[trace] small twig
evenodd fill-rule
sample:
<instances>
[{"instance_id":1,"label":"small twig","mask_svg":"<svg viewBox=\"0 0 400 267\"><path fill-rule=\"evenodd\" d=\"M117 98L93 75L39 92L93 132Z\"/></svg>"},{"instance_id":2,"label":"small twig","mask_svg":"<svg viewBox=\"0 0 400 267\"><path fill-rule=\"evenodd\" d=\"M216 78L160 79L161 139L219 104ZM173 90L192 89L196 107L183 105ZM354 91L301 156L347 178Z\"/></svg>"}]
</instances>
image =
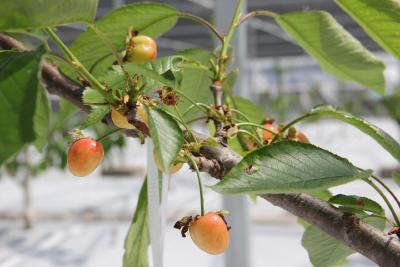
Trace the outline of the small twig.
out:
<instances>
[{"instance_id":1,"label":"small twig","mask_svg":"<svg viewBox=\"0 0 400 267\"><path fill-rule=\"evenodd\" d=\"M178 15L182 18L184 18L192 20L201 24L209 28L211 32L213 32L218 39L222 42L223 42L224 38L223 36L211 23L204 19L195 15L188 13L181 13Z\"/></svg>"},{"instance_id":2,"label":"small twig","mask_svg":"<svg viewBox=\"0 0 400 267\"><path fill-rule=\"evenodd\" d=\"M253 17L260 16L265 16L273 18L275 18L280 15L276 13L271 11L265 10L260 10L256 11L253 11L241 17L238 23L237 22L237 26L241 25L243 23L247 20Z\"/></svg>"}]
</instances>

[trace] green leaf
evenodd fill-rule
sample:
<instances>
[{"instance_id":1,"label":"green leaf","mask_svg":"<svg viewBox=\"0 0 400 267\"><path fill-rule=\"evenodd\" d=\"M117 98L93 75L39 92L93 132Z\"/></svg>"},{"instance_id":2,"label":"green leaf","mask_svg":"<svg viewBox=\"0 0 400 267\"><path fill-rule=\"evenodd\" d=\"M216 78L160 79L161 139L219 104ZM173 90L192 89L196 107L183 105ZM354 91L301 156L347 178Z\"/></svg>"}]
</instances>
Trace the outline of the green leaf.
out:
<instances>
[{"instance_id":1,"label":"green leaf","mask_svg":"<svg viewBox=\"0 0 400 267\"><path fill-rule=\"evenodd\" d=\"M83 93L82 98L83 103L88 104L96 104L107 103L107 102L103 94L102 95L99 91L88 87L88 88L85 89Z\"/></svg>"},{"instance_id":2,"label":"green leaf","mask_svg":"<svg viewBox=\"0 0 400 267\"><path fill-rule=\"evenodd\" d=\"M340 80L353 80L366 87L374 90L382 94L384 91L385 85L383 73L385 65L370 52L362 46L362 44L343 28L329 13L322 11L307 11L305 12L292 12L278 16L277 21L282 28L312 56L316 59L322 68L326 71L334 75Z\"/></svg>"},{"instance_id":3,"label":"green leaf","mask_svg":"<svg viewBox=\"0 0 400 267\"><path fill-rule=\"evenodd\" d=\"M43 0L39 1L35 0L2 0L0 12L0 31L11 30L16 30L49 27L68 24L70 23L81 22L91 23L95 18L97 7L97 0L65 0L61 1L47 0Z\"/></svg>"},{"instance_id":4,"label":"green leaf","mask_svg":"<svg viewBox=\"0 0 400 267\"><path fill-rule=\"evenodd\" d=\"M346 207L359 209L361 210L370 212L377 215L382 216L384 213L384 209L376 202L368 198L352 195L347 195L339 194L334 196L329 199L329 202L333 204Z\"/></svg>"},{"instance_id":5,"label":"green leaf","mask_svg":"<svg viewBox=\"0 0 400 267\"><path fill-rule=\"evenodd\" d=\"M399 173L395 171L392 172L392 177L395 183L400 186L400 173Z\"/></svg>"},{"instance_id":6,"label":"green leaf","mask_svg":"<svg viewBox=\"0 0 400 267\"><path fill-rule=\"evenodd\" d=\"M399 31L400 25L400 2L397 0L336 0L336 3L345 11L366 31L369 36L388 52L400 59Z\"/></svg>"},{"instance_id":7,"label":"green leaf","mask_svg":"<svg viewBox=\"0 0 400 267\"><path fill-rule=\"evenodd\" d=\"M239 69L235 69L229 73L226 77L223 82L223 89L227 94L229 96L233 95L233 89L237 81L239 73Z\"/></svg>"},{"instance_id":8,"label":"green leaf","mask_svg":"<svg viewBox=\"0 0 400 267\"><path fill-rule=\"evenodd\" d=\"M43 87L39 83L39 87L37 93L36 103L36 107L34 117L34 130L37 137L34 144L37 149L41 150L47 141L50 124L50 104L45 91Z\"/></svg>"},{"instance_id":9,"label":"green leaf","mask_svg":"<svg viewBox=\"0 0 400 267\"><path fill-rule=\"evenodd\" d=\"M123 257L123 267L148 267L147 250L150 244L150 241L148 225L148 213L147 190L147 186L146 179L143 184L140 192L137 204L136 209L132 222L125 240L124 247L125 251Z\"/></svg>"},{"instance_id":10,"label":"green leaf","mask_svg":"<svg viewBox=\"0 0 400 267\"><path fill-rule=\"evenodd\" d=\"M237 109L243 113L249 118L251 122L256 123L260 123L263 121L264 117L264 113L262 109L254 103L242 97L236 96L235 96L233 100Z\"/></svg>"},{"instance_id":11,"label":"green leaf","mask_svg":"<svg viewBox=\"0 0 400 267\"><path fill-rule=\"evenodd\" d=\"M147 80L151 79L154 83L154 81L159 83L159 84L168 86L173 87L175 86L175 77L168 74L168 69L164 70L165 69L159 69L158 67L163 65L157 63L163 63L160 61L150 64L127 64L126 63L125 68L128 73L133 74L143 75L146 79ZM153 90L155 88L154 84L153 82L152 86ZM163 75L163 74L167 74L168 75Z\"/></svg>"},{"instance_id":12,"label":"green leaf","mask_svg":"<svg viewBox=\"0 0 400 267\"><path fill-rule=\"evenodd\" d=\"M210 90L210 86L212 82L209 71L200 68L184 67L182 71L182 78L180 90L187 96L196 102L199 102L207 104L211 104L213 101L212 95ZM206 66L209 67L209 60L211 57L211 53L207 51L200 49L188 49L180 52L178 54L193 61L197 61ZM185 110L193 104L183 98L181 98L178 104L178 108L181 110ZM188 120L195 118L199 115L199 110L194 109L184 118Z\"/></svg>"},{"instance_id":13,"label":"green leaf","mask_svg":"<svg viewBox=\"0 0 400 267\"><path fill-rule=\"evenodd\" d=\"M303 247L307 250L310 260L314 267L321 267L342 266L346 262L346 258L350 255L354 253L354 251L339 241L337 240L313 226L308 226L306 230L303 235L302 242ZM355 209L353 213L357 215L361 219L365 221L375 227L381 230L385 229L386 222L384 218L372 217L362 211Z\"/></svg>"},{"instance_id":14,"label":"green leaf","mask_svg":"<svg viewBox=\"0 0 400 267\"><path fill-rule=\"evenodd\" d=\"M125 40L128 34L128 30L132 27L140 33L154 38L158 37L174 26L177 20L178 11L172 7L164 4L154 3L133 3L114 10L109 13L95 23L96 27L110 40L115 48L119 51L125 49ZM71 47L72 51L88 69L92 69L95 75L102 73L116 60L112 55L110 48L106 46L102 40L96 34L90 27L86 32L82 33L73 43Z\"/></svg>"},{"instance_id":15,"label":"green leaf","mask_svg":"<svg viewBox=\"0 0 400 267\"><path fill-rule=\"evenodd\" d=\"M352 125L368 135L374 139L396 159L400 162L400 144L386 132L372 124L349 113L338 109L332 106L319 106L311 110L310 115L321 115L333 117L347 123Z\"/></svg>"},{"instance_id":16,"label":"green leaf","mask_svg":"<svg viewBox=\"0 0 400 267\"><path fill-rule=\"evenodd\" d=\"M306 230L303 235L302 242L302 246L307 250L310 260L314 267L328 267L337 266L346 258L355 252L337 240L313 226L309 226Z\"/></svg>"},{"instance_id":17,"label":"green leaf","mask_svg":"<svg viewBox=\"0 0 400 267\"><path fill-rule=\"evenodd\" d=\"M37 99L40 86L38 77L41 57L44 51L41 50L37 52L24 52L8 51L0 52L0 148L0 166L8 158L20 150L27 144L35 141L40 127L35 128L35 116L38 101ZM38 121L39 117L36 117L36 121Z\"/></svg>"},{"instance_id":18,"label":"green leaf","mask_svg":"<svg viewBox=\"0 0 400 267\"><path fill-rule=\"evenodd\" d=\"M110 112L110 106L106 105L108 106L92 106L91 112L89 114L86 119L86 120L81 127L83 129L87 128L94 125L95 124L101 122L104 117Z\"/></svg>"},{"instance_id":19,"label":"green leaf","mask_svg":"<svg viewBox=\"0 0 400 267\"><path fill-rule=\"evenodd\" d=\"M162 86L166 86L175 87L176 84L175 73L180 71L180 66L184 59L180 56L170 56L168 57L164 57L153 60L153 61L142 64L133 64L129 63L124 65L125 71L132 75L134 74L143 75L142 77L146 83L146 89L153 89ZM104 82L111 88L115 90L117 88L125 90L127 79L126 74L122 70L120 66L114 66L98 79Z\"/></svg>"},{"instance_id":20,"label":"green leaf","mask_svg":"<svg viewBox=\"0 0 400 267\"><path fill-rule=\"evenodd\" d=\"M183 144L183 134L179 126L175 120L166 112L161 109L157 108L151 108L145 107L148 114L148 123L149 129L156 153L160 160L163 169L162 172L167 172L170 168L170 167L174 162L180 151Z\"/></svg>"},{"instance_id":21,"label":"green leaf","mask_svg":"<svg viewBox=\"0 0 400 267\"><path fill-rule=\"evenodd\" d=\"M214 190L221 193L276 193L307 192L323 190L333 186L339 185L356 179L369 177L370 171L361 172L347 160L315 146L308 144L304 144L297 142L285 141L270 145L254 151L250 153L226 175L222 181L211 187Z\"/></svg>"},{"instance_id":22,"label":"green leaf","mask_svg":"<svg viewBox=\"0 0 400 267\"><path fill-rule=\"evenodd\" d=\"M400 104L399 106L400 100L400 92L396 92L396 93L383 97L381 100L385 107L388 111L390 116L400 125Z\"/></svg>"}]
</instances>

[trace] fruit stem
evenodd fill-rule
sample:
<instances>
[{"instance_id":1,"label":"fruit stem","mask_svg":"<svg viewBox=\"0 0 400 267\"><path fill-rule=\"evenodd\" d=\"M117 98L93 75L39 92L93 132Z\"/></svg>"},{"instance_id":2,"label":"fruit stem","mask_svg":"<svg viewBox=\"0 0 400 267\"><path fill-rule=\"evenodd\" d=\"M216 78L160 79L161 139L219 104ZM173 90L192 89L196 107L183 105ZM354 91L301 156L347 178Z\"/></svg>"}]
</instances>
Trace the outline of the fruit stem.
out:
<instances>
[{"instance_id":1,"label":"fruit stem","mask_svg":"<svg viewBox=\"0 0 400 267\"><path fill-rule=\"evenodd\" d=\"M230 110L235 113L236 113L244 118L247 122L251 122L250 118L242 112L236 109L232 109L232 107ZM238 121L240 121L239 118Z\"/></svg>"},{"instance_id":2,"label":"fruit stem","mask_svg":"<svg viewBox=\"0 0 400 267\"><path fill-rule=\"evenodd\" d=\"M194 105L200 109L202 109L206 112L208 112L208 109L204 107L203 107L194 101L189 97L181 91L177 89L174 89L174 93L175 92L180 95Z\"/></svg>"},{"instance_id":3,"label":"fruit stem","mask_svg":"<svg viewBox=\"0 0 400 267\"><path fill-rule=\"evenodd\" d=\"M261 140L255 135L246 130L240 129L239 128L239 133L241 133L246 134L250 136L261 146L263 146L263 144Z\"/></svg>"},{"instance_id":4,"label":"fruit stem","mask_svg":"<svg viewBox=\"0 0 400 267\"><path fill-rule=\"evenodd\" d=\"M123 130L120 128L116 129L110 131L102 136L98 138L97 139L98 143L99 142L103 140L113 134L117 132Z\"/></svg>"},{"instance_id":5,"label":"fruit stem","mask_svg":"<svg viewBox=\"0 0 400 267\"><path fill-rule=\"evenodd\" d=\"M297 123L305 119L314 115L315 114L307 113L297 118L290 122L281 129L280 132L283 133L288 129ZM276 141L277 137L277 135L275 135L271 142L272 143L274 143Z\"/></svg>"},{"instance_id":6,"label":"fruit stem","mask_svg":"<svg viewBox=\"0 0 400 267\"><path fill-rule=\"evenodd\" d=\"M195 160L194 160L192 156L188 156L188 157L192 164L195 170L197 176L198 182L199 191L200 197L200 201L201 211L200 215L203 216L204 216L205 212L204 205L204 201L203 188L202 181L198 167L198 166Z\"/></svg>"},{"instance_id":7,"label":"fruit stem","mask_svg":"<svg viewBox=\"0 0 400 267\"><path fill-rule=\"evenodd\" d=\"M398 227L399 225L400 227L400 221L396 213L395 212L393 207L390 202L380 188L375 185L369 178L365 179L362 179L367 183L372 187L373 187L376 192L380 195L385 202L391 212L394 219Z\"/></svg>"},{"instance_id":8,"label":"fruit stem","mask_svg":"<svg viewBox=\"0 0 400 267\"><path fill-rule=\"evenodd\" d=\"M279 133L276 133L271 130L260 125L255 123L249 122L240 122L242 123L237 123L236 125L237 127L244 126L253 126L259 128L268 132L274 135L275 137L279 135Z\"/></svg>"},{"instance_id":9,"label":"fruit stem","mask_svg":"<svg viewBox=\"0 0 400 267\"><path fill-rule=\"evenodd\" d=\"M253 11L241 17L239 21L237 26L241 25L243 23L247 20L253 17L260 16L264 16L274 18L275 18L280 15L276 13L268 10L256 10L258 11Z\"/></svg>"},{"instance_id":10,"label":"fruit stem","mask_svg":"<svg viewBox=\"0 0 400 267\"><path fill-rule=\"evenodd\" d=\"M394 193L381 179L374 175L371 175L371 179L372 178L377 182L384 188L385 188L395 201L400 209L400 201L399 199Z\"/></svg>"},{"instance_id":11,"label":"fruit stem","mask_svg":"<svg viewBox=\"0 0 400 267\"><path fill-rule=\"evenodd\" d=\"M178 105L174 105L174 109L179 118L179 119L183 125L190 135L192 139L196 144L197 142L197 140L195 136L188 125L187 124L183 118L177 106Z\"/></svg>"},{"instance_id":12,"label":"fruit stem","mask_svg":"<svg viewBox=\"0 0 400 267\"><path fill-rule=\"evenodd\" d=\"M183 18L189 19L199 23L209 28L222 43L224 40L224 38L214 26L208 21L198 16L188 13L180 13L179 16Z\"/></svg>"},{"instance_id":13,"label":"fruit stem","mask_svg":"<svg viewBox=\"0 0 400 267\"><path fill-rule=\"evenodd\" d=\"M202 111L206 111L201 107L203 107L208 110L211 108L206 105L207 104L201 103L197 103L195 104L197 105L193 104L187 108L182 115L183 117L185 116L192 110L196 107L202 110Z\"/></svg>"},{"instance_id":14,"label":"fruit stem","mask_svg":"<svg viewBox=\"0 0 400 267\"><path fill-rule=\"evenodd\" d=\"M106 87L99 82L84 66L79 60L57 35L50 27L46 27L45 30L56 44L64 53L71 62L74 67L76 71L81 72L84 77L85 78L92 84L99 89L99 90L102 94L106 96Z\"/></svg>"}]
</instances>

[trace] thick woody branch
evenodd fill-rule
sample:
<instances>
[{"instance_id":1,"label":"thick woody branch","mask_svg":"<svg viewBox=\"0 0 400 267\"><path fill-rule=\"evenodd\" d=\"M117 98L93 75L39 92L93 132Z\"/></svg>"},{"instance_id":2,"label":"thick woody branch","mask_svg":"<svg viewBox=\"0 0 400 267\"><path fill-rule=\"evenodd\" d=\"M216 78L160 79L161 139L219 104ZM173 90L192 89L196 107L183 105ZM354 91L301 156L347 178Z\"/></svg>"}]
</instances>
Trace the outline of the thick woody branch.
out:
<instances>
[{"instance_id":1,"label":"thick woody branch","mask_svg":"<svg viewBox=\"0 0 400 267\"><path fill-rule=\"evenodd\" d=\"M399 266L400 258L400 242L395 238L390 237L369 225L361 221L353 215L349 214L345 214L326 202L306 194L268 194L260 196L275 205L280 207L295 215L300 217L316 227L372 260L380 266L391 267ZM204 146L201 150L197 160L202 171L206 171L216 178L221 179L226 175L228 171L240 161L241 157L226 147L221 146L217 147L212 147ZM83 88L79 85L60 74L56 67L44 62L42 77L47 86L49 93L60 96L70 101L83 110L88 111L87 107L81 103L81 96ZM0 46L7 49L14 48L26 50L21 44L4 34L0 33ZM113 127L112 123L109 124Z\"/></svg>"}]
</instances>

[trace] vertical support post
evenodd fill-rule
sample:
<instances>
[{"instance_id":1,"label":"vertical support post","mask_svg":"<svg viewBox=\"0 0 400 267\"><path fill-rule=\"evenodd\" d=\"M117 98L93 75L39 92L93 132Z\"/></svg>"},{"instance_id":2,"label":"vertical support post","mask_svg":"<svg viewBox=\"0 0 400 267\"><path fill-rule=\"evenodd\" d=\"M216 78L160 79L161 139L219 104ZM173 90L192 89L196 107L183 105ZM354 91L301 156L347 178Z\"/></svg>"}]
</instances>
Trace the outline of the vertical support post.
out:
<instances>
[{"instance_id":1,"label":"vertical support post","mask_svg":"<svg viewBox=\"0 0 400 267\"><path fill-rule=\"evenodd\" d=\"M248 203L247 196L224 196L223 201L224 208L232 213L228 218L229 222L232 227L230 234L230 244L229 248L225 254L225 267L250 267L249 252L249 222ZM249 81L247 63L247 35L246 24L242 24L236 33L232 44L235 49L235 61L234 66L240 69L240 73L234 91L236 94L250 99L251 95L249 88ZM232 20L236 6L237 0L232 0L228 1L224 0L216 0L215 5L215 23L216 27L226 33L229 26ZM246 0L243 7L243 13L245 13L247 9Z\"/></svg>"},{"instance_id":2,"label":"vertical support post","mask_svg":"<svg viewBox=\"0 0 400 267\"><path fill-rule=\"evenodd\" d=\"M167 196L168 194L168 178L158 170L153 158L153 144L151 140L147 140L147 178L148 200L149 228L153 265L154 267L163 267L164 251L164 242L166 223Z\"/></svg>"}]
</instances>

